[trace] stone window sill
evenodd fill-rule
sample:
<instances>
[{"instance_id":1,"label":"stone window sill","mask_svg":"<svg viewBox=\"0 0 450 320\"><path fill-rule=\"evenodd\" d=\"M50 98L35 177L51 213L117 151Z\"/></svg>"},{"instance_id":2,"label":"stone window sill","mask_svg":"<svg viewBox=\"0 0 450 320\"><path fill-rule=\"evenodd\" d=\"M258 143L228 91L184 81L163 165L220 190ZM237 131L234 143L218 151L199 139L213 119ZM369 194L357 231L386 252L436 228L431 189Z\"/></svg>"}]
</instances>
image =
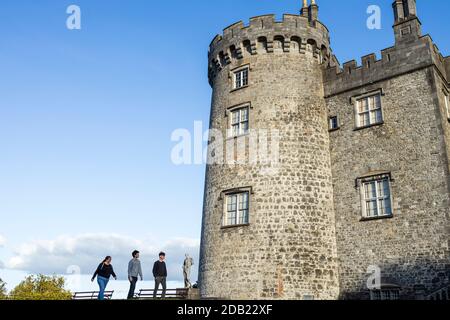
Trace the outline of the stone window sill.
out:
<instances>
[{"instance_id":1,"label":"stone window sill","mask_svg":"<svg viewBox=\"0 0 450 320\"><path fill-rule=\"evenodd\" d=\"M332 132L338 131L342 128L338 127L337 128L329 129L330 134Z\"/></svg>"},{"instance_id":2,"label":"stone window sill","mask_svg":"<svg viewBox=\"0 0 450 320\"><path fill-rule=\"evenodd\" d=\"M222 226L221 228L222 230L235 229L239 228L248 227L251 225L249 224L238 224L240 225L236 225Z\"/></svg>"},{"instance_id":3,"label":"stone window sill","mask_svg":"<svg viewBox=\"0 0 450 320\"><path fill-rule=\"evenodd\" d=\"M242 134L228 137L227 140L236 140L240 138L250 136L250 134L248 133L244 133L246 134Z\"/></svg>"},{"instance_id":4,"label":"stone window sill","mask_svg":"<svg viewBox=\"0 0 450 320\"><path fill-rule=\"evenodd\" d=\"M249 85L247 85L237 88L232 89L230 92L231 93L244 89L249 87Z\"/></svg>"},{"instance_id":5,"label":"stone window sill","mask_svg":"<svg viewBox=\"0 0 450 320\"><path fill-rule=\"evenodd\" d=\"M364 217L360 219L360 222L373 221L378 220L393 219L394 217L393 215L389 215L387 216L371 217Z\"/></svg>"},{"instance_id":6,"label":"stone window sill","mask_svg":"<svg viewBox=\"0 0 450 320\"><path fill-rule=\"evenodd\" d=\"M369 125L355 128L354 131L357 131L367 129L372 127L376 127L384 125L384 122L378 122L380 123L376 123Z\"/></svg>"}]
</instances>

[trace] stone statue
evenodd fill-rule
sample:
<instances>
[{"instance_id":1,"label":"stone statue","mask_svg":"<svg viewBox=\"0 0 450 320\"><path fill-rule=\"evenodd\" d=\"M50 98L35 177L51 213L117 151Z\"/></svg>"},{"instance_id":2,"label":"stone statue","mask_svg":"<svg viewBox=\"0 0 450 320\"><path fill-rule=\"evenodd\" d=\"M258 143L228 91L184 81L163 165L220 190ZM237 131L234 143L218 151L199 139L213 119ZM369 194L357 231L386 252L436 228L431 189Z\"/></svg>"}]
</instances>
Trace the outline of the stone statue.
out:
<instances>
[{"instance_id":1,"label":"stone statue","mask_svg":"<svg viewBox=\"0 0 450 320\"><path fill-rule=\"evenodd\" d=\"M192 286L190 279L191 268L194 264L193 260L187 253L183 265L183 271L185 286L185 288L191 288Z\"/></svg>"}]
</instances>

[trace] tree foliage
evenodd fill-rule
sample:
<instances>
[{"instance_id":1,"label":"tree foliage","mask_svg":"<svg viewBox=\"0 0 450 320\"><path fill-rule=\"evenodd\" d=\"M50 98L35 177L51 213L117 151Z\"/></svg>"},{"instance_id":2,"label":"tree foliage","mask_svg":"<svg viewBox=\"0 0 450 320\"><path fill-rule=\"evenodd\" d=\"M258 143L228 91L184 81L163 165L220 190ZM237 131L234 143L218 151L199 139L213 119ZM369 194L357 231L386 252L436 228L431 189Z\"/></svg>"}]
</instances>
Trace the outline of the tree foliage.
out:
<instances>
[{"instance_id":1,"label":"tree foliage","mask_svg":"<svg viewBox=\"0 0 450 320\"><path fill-rule=\"evenodd\" d=\"M6 299L7 297L6 283L0 278L0 300Z\"/></svg>"},{"instance_id":2,"label":"tree foliage","mask_svg":"<svg viewBox=\"0 0 450 320\"><path fill-rule=\"evenodd\" d=\"M31 275L33 276L29 276L11 291L9 295L10 299L19 300L70 300L72 295L71 292L65 289L65 277L54 276L36 275L37 276Z\"/></svg>"}]
</instances>

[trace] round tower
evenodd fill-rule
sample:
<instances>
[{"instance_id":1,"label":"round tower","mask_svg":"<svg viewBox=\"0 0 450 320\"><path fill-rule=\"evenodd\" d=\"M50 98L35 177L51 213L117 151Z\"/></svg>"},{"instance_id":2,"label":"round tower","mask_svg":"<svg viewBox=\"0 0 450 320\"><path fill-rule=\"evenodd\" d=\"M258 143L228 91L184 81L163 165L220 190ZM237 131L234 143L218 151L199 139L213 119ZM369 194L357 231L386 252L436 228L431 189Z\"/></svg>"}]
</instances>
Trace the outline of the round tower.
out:
<instances>
[{"instance_id":1,"label":"round tower","mask_svg":"<svg viewBox=\"0 0 450 320\"><path fill-rule=\"evenodd\" d=\"M284 15L282 21L276 21L273 14L251 18L248 26L239 22L225 29L223 35L212 40L209 53L209 79L213 90L210 126L214 131L210 137L209 160L206 175L199 274L201 295L206 298L247 299L337 299L339 293L332 181L329 147L329 133L322 78L322 68L330 63L329 34L327 28L317 20L318 8L314 1L308 8L305 0L301 15ZM251 153L255 150L269 150L271 161L254 160ZM217 161L217 157L224 158L223 162ZM223 147L218 141L222 137Z\"/></svg>"}]
</instances>

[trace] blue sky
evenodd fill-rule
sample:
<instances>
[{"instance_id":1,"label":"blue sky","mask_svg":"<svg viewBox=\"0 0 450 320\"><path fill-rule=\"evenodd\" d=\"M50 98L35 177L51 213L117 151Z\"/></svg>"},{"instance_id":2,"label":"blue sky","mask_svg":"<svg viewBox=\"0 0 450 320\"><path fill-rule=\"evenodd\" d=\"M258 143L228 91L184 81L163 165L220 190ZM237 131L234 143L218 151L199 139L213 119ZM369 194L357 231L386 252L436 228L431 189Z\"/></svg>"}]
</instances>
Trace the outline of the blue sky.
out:
<instances>
[{"instance_id":1,"label":"blue sky","mask_svg":"<svg viewBox=\"0 0 450 320\"><path fill-rule=\"evenodd\" d=\"M196 256L200 233L204 175L204 165L174 166L169 155L174 145L170 138L172 132L179 128L193 129L194 120L208 123L211 91L207 81L207 50L211 39L225 27L237 21L261 14L273 13L280 17L284 13L298 13L301 0L235 0L159 1L137 0L130 1L108 0L5 0L0 3L0 236L0 260L5 267L0 273L0 277L8 279L10 288L26 272L51 272L35 260L42 256L59 273L68 264L77 264L86 247L90 247L88 258L83 260L83 272L88 274L102 256L139 245L148 249L144 257L149 265L158 248L173 248L172 264L179 263L184 250ZM380 50L393 44L391 0L349 0L341 1L319 0L320 18L330 28L333 50L341 63L374 52L379 56ZM446 17L450 9L450 2L438 0L418 0L418 9L425 33L430 33L444 55L449 55L450 42ZM82 30L69 31L66 27L66 8L72 4L80 5L82 13ZM367 7L373 4L382 7L382 30L366 29ZM111 246L121 239L128 244ZM116 262L124 264L127 253ZM174 243L184 249L174 250Z\"/></svg>"}]
</instances>

